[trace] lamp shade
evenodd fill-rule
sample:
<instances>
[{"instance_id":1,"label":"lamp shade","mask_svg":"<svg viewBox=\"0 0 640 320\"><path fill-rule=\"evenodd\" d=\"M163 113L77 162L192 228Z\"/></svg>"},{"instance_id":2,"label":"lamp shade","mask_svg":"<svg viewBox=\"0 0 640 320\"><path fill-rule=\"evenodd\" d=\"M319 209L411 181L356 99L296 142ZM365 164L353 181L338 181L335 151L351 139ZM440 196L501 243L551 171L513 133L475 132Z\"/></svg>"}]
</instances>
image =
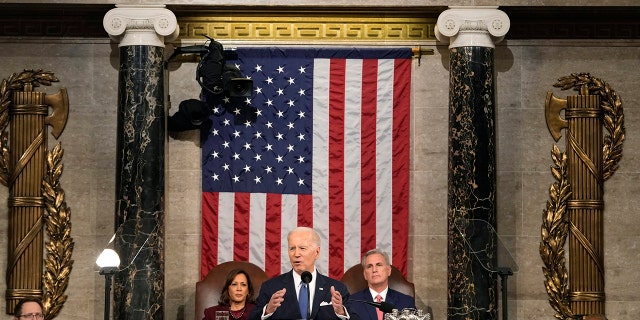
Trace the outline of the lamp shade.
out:
<instances>
[{"instance_id":1,"label":"lamp shade","mask_svg":"<svg viewBox=\"0 0 640 320\"><path fill-rule=\"evenodd\" d=\"M108 248L103 250L103 251L98 258L97 257L96 264L101 268L115 268L119 267L120 263L120 259L118 255L113 249L108 249Z\"/></svg>"}]
</instances>

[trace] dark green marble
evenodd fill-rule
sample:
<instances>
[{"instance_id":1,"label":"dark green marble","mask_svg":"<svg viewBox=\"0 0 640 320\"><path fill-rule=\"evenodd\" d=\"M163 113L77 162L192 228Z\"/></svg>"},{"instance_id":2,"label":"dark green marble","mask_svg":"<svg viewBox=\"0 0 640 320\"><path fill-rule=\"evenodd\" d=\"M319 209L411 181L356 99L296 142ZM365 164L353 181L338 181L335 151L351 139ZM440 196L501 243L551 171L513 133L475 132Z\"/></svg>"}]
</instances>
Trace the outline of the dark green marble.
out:
<instances>
[{"instance_id":1,"label":"dark green marble","mask_svg":"<svg viewBox=\"0 0 640 320\"><path fill-rule=\"evenodd\" d=\"M163 57L164 47L141 46L125 46L120 48L119 85L118 89L116 183L116 214L115 223L117 228L115 246L121 258L121 270L114 277L114 319L164 319L164 221L165 121Z\"/></svg>"},{"instance_id":2,"label":"dark green marble","mask_svg":"<svg viewBox=\"0 0 640 320\"><path fill-rule=\"evenodd\" d=\"M448 222L448 320L497 320L497 275L491 271L496 269L496 247L497 236L494 231L496 223L496 178L495 113L493 48L479 47L460 47L450 49L449 126Z\"/></svg>"}]
</instances>

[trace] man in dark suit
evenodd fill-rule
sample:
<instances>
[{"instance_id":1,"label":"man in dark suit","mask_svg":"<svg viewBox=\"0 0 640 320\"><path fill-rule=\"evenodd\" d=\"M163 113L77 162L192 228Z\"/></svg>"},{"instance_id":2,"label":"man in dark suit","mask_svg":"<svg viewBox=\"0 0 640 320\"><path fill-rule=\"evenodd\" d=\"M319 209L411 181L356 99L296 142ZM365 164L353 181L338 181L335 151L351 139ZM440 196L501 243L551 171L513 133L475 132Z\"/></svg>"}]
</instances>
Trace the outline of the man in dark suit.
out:
<instances>
[{"instance_id":1,"label":"man in dark suit","mask_svg":"<svg viewBox=\"0 0 640 320\"><path fill-rule=\"evenodd\" d=\"M256 303L249 316L248 320L273 319L320 319L324 320L335 319L353 319L347 310L349 293L345 285L340 282L318 273L315 265L320 253L320 237L316 231L310 228L299 227L289 232L287 237L288 243L288 255L292 266L292 270L262 283ZM310 306L303 307L299 303L299 298L304 300L308 298L300 298L300 291L304 293L306 289L310 295L308 301L312 301L310 308L310 317L306 317ZM304 285L301 276L306 270L312 274L311 281Z\"/></svg>"},{"instance_id":2,"label":"man in dark suit","mask_svg":"<svg viewBox=\"0 0 640 320\"><path fill-rule=\"evenodd\" d=\"M389 288L388 283L388 279L392 270L387 253L378 249L368 250L363 257L362 262L364 277L368 284L368 288L353 294L351 300L361 300L375 302L379 302L384 301L393 304L394 308L401 312L405 308L415 308L415 302L414 298ZM378 308L364 303L358 303L354 301L351 305L350 311L360 319L366 319L370 320L383 319L384 315Z\"/></svg>"}]
</instances>

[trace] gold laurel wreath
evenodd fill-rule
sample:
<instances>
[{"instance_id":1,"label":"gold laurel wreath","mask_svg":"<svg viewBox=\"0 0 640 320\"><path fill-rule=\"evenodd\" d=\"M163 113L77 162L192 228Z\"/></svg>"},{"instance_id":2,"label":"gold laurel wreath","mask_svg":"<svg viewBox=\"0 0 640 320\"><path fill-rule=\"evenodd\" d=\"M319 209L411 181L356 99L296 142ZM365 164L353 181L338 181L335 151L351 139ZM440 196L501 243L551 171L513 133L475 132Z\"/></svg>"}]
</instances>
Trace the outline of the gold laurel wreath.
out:
<instances>
[{"instance_id":1,"label":"gold laurel wreath","mask_svg":"<svg viewBox=\"0 0 640 320\"><path fill-rule=\"evenodd\" d=\"M567 157L555 144L551 154L555 166L550 169L556 181L550 188L549 192L551 200L547 202L546 208L543 212L543 221L541 229L542 237L539 250L544 264L543 271L546 279L545 284L551 306L556 311L555 318L560 319L576 319L569 306L568 293L568 276L564 251L564 247L568 234L568 221L566 215L566 207L571 191L567 176ZM625 137L623 106L620 98L607 83L587 73L574 73L569 76L561 77L554 86L565 90L572 89L579 91L581 87L586 86L590 94L599 95L601 99L601 106L604 112L604 126L608 133L604 138L603 149L603 182L611 177L618 167L619 162L622 156L622 148Z\"/></svg>"},{"instance_id":2,"label":"gold laurel wreath","mask_svg":"<svg viewBox=\"0 0 640 320\"><path fill-rule=\"evenodd\" d=\"M68 286L69 278L73 263L71 257L74 245L73 240L70 235L71 228L70 217L70 210L66 205L64 192L60 185L59 180L62 173L61 160L63 153L59 142L52 152L47 153L47 174L43 179L42 187L46 211L44 215L48 240L45 245L47 253L42 281L44 289L43 304L45 308L45 319L49 320L56 317L66 301L67 297L64 293ZM0 182L7 187L9 172L9 160L8 133L6 129L9 123L9 109L12 91L23 90L26 84L31 84L34 88L43 85L49 86L58 80L51 71L25 69L22 73L13 73L8 79L3 79L0 85Z\"/></svg>"},{"instance_id":3,"label":"gold laurel wreath","mask_svg":"<svg viewBox=\"0 0 640 320\"><path fill-rule=\"evenodd\" d=\"M567 202L571 194L571 190L567 177L567 158L566 154L561 152L557 145L554 145L551 154L554 164L550 169L556 181L552 185L549 190L550 201L547 201L546 210L543 210L543 221L541 231L542 235L542 239L539 250L544 264L543 271L546 279L545 284L551 306L556 312L555 317L558 319L569 319L574 317L569 305L568 275L565 260L564 248L568 234L568 221L566 217L566 212Z\"/></svg>"},{"instance_id":4,"label":"gold laurel wreath","mask_svg":"<svg viewBox=\"0 0 640 320\"><path fill-rule=\"evenodd\" d=\"M65 194L59 183L63 168L61 161L63 152L59 141L51 152L47 152L47 176L43 179L42 188L46 210L46 227L49 240L46 244L47 257L45 261L45 271L43 279L44 292L43 303L45 307L47 320L55 318L66 301L68 296L64 294L68 286L69 278L73 263L71 258L74 245L73 239L70 235L71 228L70 211L65 202Z\"/></svg>"}]
</instances>

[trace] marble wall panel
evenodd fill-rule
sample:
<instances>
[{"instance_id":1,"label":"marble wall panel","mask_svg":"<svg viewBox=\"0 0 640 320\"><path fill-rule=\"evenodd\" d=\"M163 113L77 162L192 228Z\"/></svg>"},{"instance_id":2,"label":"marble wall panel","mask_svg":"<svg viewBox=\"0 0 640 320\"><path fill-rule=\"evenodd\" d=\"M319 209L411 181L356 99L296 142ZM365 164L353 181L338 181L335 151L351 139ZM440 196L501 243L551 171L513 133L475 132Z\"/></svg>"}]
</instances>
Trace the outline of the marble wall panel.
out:
<instances>
[{"instance_id":1,"label":"marble wall panel","mask_svg":"<svg viewBox=\"0 0 640 320\"><path fill-rule=\"evenodd\" d=\"M447 224L447 176L446 171L432 172L427 171L423 172L416 172L411 176L412 198L411 196L410 234L418 236L427 235L442 235L446 236ZM416 247L420 245L419 243L413 243ZM415 256L416 259L421 256Z\"/></svg>"},{"instance_id":2,"label":"marble wall panel","mask_svg":"<svg viewBox=\"0 0 640 320\"><path fill-rule=\"evenodd\" d=\"M555 182L550 170L546 172L527 173L523 174L523 199L522 224L520 236L537 237L541 237L542 214L546 207L546 202L550 199L548 191L550 186ZM552 165L550 157L548 166Z\"/></svg>"},{"instance_id":3,"label":"marble wall panel","mask_svg":"<svg viewBox=\"0 0 640 320\"><path fill-rule=\"evenodd\" d=\"M200 243L200 234L167 234L166 239L166 252L172 252L171 257L167 257L165 265L165 288L166 292L165 303L165 317L168 319L194 319L195 311L195 284L199 279L200 254L199 245L193 246Z\"/></svg>"},{"instance_id":4,"label":"marble wall panel","mask_svg":"<svg viewBox=\"0 0 640 320\"><path fill-rule=\"evenodd\" d=\"M431 92L424 91L423 95L415 95L412 113L412 165L413 170L420 171L442 172L447 170L448 163L447 159L448 147L448 108L447 106L448 98L444 97L433 97L428 100L421 102L422 97L430 94ZM419 81L414 82L414 87L420 88L425 87L438 88L443 82L448 83L447 77L444 81L440 81L440 85L426 83Z\"/></svg>"},{"instance_id":5,"label":"marble wall panel","mask_svg":"<svg viewBox=\"0 0 640 320\"><path fill-rule=\"evenodd\" d=\"M518 235L521 228L522 220L522 207L523 187L522 174L518 172L505 171L497 173L497 191L496 210L499 217L496 228L498 233L503 237L508 236L514 236Z\"/></svg>"}]
</instances>

